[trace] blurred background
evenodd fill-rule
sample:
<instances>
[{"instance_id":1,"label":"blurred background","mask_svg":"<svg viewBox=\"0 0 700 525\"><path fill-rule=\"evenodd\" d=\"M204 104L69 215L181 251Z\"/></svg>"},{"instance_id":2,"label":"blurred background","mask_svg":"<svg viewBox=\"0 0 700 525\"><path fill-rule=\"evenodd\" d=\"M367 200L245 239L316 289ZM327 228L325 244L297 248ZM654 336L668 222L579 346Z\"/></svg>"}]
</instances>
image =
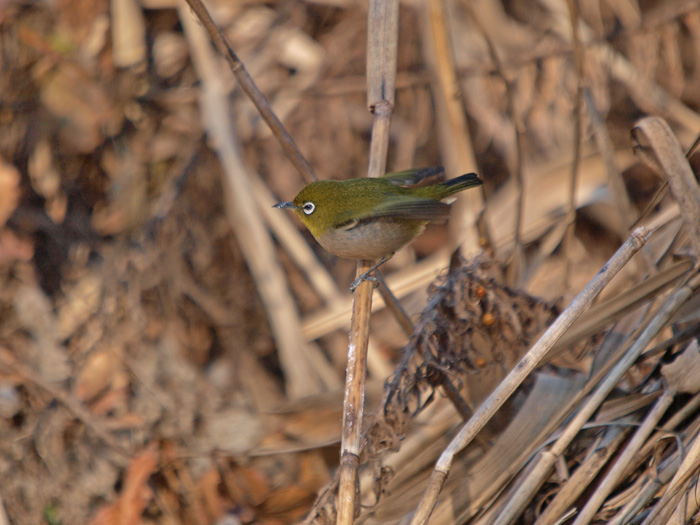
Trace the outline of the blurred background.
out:
<instances>
[{"instance_id":1,"label":"blurred background","mask_svg":"<svg viewBox=\"0 0 700 525\"><path fill-rule=\"evenodd\" d=\"M1 523L288 523L302 518L336 469L350 300L347 290L357 264L326 254L292 216L271 208L276 201L290 200L304 184L185 4L170 0L0 1L0 469ZM626 238L644 209L658 214L666 201L652 201L663 178L633 156L630 132L637 119L649 113L665 117L685 149L700 131L700 5L690 0L589 0L577 2L573 17L565 0L408 0L401 3L396 102L387 171L444 164L448 178L477 170L485 187L456 202L449 225L434 225L384 267L391 285L414 320L426 305L428 284L444 272L456 247L469 259L485 249L504 289L530 294L521 309L546 308L540 328L581 289ZM366 100L367 3L350 0L211 1L206 6L320 179L365 176L372 119ZM378 299L371 332L368 404L375 407L408 339ZM638 267L619 277L609 294L638 281Z\"/></svg>"}]
</instances>

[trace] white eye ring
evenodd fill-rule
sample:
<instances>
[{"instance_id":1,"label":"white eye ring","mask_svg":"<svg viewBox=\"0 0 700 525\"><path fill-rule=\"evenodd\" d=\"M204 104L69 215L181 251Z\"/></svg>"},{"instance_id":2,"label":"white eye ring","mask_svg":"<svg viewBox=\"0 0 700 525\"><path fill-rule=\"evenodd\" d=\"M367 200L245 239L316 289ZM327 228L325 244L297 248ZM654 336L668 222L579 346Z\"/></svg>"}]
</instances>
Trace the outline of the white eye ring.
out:
<instances>
[{"instance_id":1,"label":"white eye ring","mask_svg":"<svg viewBox=\"0 0 700 525\"><path fill-rule=\"evenodd\" d=\"M302 210L306 215L310 215L315 211L315 207L316 207L314 203L309 201L310 202L305 202L302 206Z\"/></svg>"}]
</instances>

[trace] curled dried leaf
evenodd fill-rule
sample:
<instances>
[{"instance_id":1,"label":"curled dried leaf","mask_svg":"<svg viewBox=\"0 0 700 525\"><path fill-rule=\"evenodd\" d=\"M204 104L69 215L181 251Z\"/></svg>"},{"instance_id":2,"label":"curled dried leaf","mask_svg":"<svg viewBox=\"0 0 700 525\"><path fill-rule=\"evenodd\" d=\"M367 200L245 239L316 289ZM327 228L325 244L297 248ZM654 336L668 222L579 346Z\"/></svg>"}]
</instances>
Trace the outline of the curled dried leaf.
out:
<instances>
[{"instance_id":1,"label":"curled dried leaf","mask_svg":"<svg viewBox=\"0 0 700 525\"><path fill-rule=\"evenodd\" d=\"M551 323L558 313L553 305L500 284L497 278L496 263L484 257L468 262L462 260L452 266L443 283L433 287L431 297L422 314L415 333L404 351L404 357L386 386L384 399L367 432L367 445L370 456L377 456L386 451L397 451L402 438L406 436L411 419L432 401L436 389L444 386L452 391L465 389L468 400L475 404L479 403L518 361L531 342Z\"/></svg>"}]
</instances>

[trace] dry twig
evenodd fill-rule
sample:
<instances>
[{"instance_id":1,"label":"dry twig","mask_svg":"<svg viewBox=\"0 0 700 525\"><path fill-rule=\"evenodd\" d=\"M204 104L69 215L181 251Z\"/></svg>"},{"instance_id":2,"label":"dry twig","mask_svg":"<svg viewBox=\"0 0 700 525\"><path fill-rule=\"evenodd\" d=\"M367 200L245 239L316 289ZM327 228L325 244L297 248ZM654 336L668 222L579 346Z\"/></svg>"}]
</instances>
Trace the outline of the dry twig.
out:
<instances>
[{"instance_id":1,"label":"dry twig","mask_svg":"<svg viewBox=\"0 0 700 525\"><path fill-rule=\"evenodd\" d=\"M306 181L310 182L316 179L313 170L279 120L270 107L269 103L257 87L245 68L243 64L225 39L223 34L216 25L201 0L186 0L189 5L203 25L221 55L226 59L242 88L246 93L275 136L282 146L287 157Z\"/></svg>"}]
</instances>

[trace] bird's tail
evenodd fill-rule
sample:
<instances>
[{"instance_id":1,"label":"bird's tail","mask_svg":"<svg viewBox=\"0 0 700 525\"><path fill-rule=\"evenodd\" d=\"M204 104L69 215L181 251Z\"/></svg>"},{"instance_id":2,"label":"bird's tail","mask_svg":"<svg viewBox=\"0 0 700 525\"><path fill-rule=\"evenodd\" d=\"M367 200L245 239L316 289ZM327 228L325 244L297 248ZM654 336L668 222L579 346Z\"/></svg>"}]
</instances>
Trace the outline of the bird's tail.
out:
<instances>
[{"instance_id":1,"label":"bird's tail","mask_svg":"<svg viewBox=\"0 0 700 525\"><path fill-rule=\"evenodd\" d=\"M483 184L482 180L474 173L469 173L443 182L438 185L445 190L445 196L451 195L468 188L478 186Z\"/></svg>"}]
</instances>

